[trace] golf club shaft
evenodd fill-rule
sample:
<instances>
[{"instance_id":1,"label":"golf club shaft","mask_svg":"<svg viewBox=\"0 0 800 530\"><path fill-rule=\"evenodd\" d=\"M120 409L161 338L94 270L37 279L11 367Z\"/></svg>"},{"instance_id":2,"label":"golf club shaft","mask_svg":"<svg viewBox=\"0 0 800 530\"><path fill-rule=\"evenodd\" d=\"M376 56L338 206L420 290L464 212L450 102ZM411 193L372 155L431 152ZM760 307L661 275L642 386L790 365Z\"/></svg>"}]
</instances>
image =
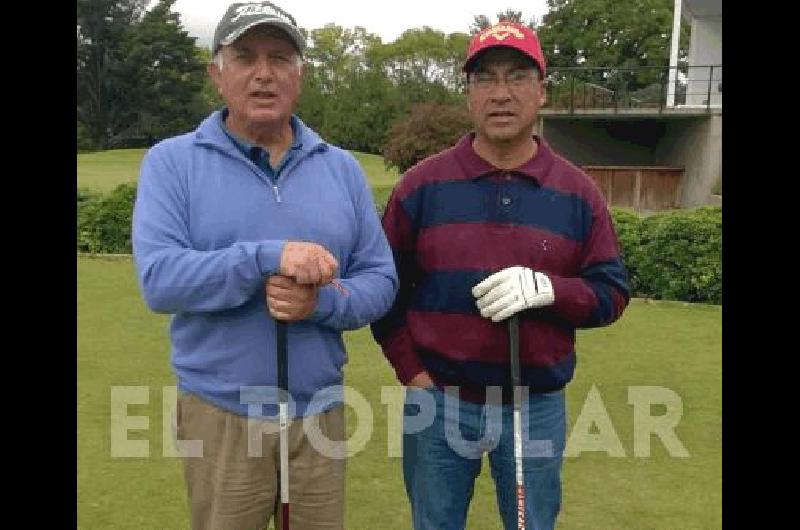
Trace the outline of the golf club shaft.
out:
<instances>
[{"instance_id":1,"label":"golf club shaft","mask_svg":"<svg viewBox=\"0 0 800 530\"><path fill-rule=\"evenodd\" d=\"M276 320L277 358L277 370L279 393L279 423L280 429L279 433L281 508L282 530L289 530L289 480L288 457L288 364L287 341L287 322Z\"/></svg>"},{"instance_id":2,"label":"golf club shaft","mask_svg":"<svg viewBox=\"0 0 800 530\"><path fill-rule=\"evenodd\" d=\"M525 530L526 526L525 507L525 494L523 474L521 423L521 397L519 351L519 316L515 314L508 320L510 347L511 377L513 388L513 411L514 445L516 484L518 530Z\"/></svg>"}]
</instances>

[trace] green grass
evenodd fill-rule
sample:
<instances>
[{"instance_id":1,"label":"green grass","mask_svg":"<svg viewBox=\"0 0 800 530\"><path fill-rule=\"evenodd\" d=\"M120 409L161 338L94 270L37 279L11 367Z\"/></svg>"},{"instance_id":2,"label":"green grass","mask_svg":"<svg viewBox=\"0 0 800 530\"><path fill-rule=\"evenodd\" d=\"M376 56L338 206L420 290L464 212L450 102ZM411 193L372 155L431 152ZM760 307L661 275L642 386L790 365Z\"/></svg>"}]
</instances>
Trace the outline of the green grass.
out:
<instances>
[{"instance_id":1,"label":"green grass","mask_svg":"<svg viewBox=\"0 0 800 530\"><path fill-rule=\"evenodd\" d=\"M399 175L395 167L387 168L384 164L384 159L378 155L356 152L352 152L359 162L366 175L371 187L375 204L383 207L387 203L390 194L399 179Z\"/></svg>"},{"instance_id":2,"label":"green grass","mask_svg":"<svg viewBox=\"0 0 800 530\"><path fill-rule=\"evenodd\" d=\"M81 154L77 154L77 187L103 192L108 192L120 184L128 182L137 182L141 161L146 151L145 149L123 149ZM384 165L383 158L378 155L356 152L352 152L362 167L372 188L377 204L385 204L389 194L399 178L396 169L387 169Z\"/></svg>"},{"instance_id":3,"label":"green grass","mask_svg":"<svg viewBox=\"0 0 800 530\"><path fill-rule=\"evenodd\" d=\"M563 507L559 522L560 529L713 529L721 526L721 308L717 306L634 300L621 320L611 327L578 332L578 371L567 391L570 433L591 388L596 387L626 456L619 459L598 451L565 458ZM180 461L162 456L161 387L175 385L169 364L168 317L151 313L140 299L131 260L78 257L78 527L88 529L188 528L188 515ZM346 513L348 529L410 529L408 504L403 490L400 459L387 457L387 406L381 403L381 386L396 387L393 373L366 328L346 335L350 361L346 368L346 382L369 401L374 415L372 435L364 449L348 460ZM651 436L651 457L633 457L633 406L628 403L629 388L646 386L663 387L681 396L684 412L675 432L690 454L688 458L671 457L658 437ZM150 404L128 406L128 415L149 415L149 430L130 430L128 439L149 440L149 458L112 458L110 454L110 392L114 385L150 386ZM488 466L485 461L467 521L470 529L500 528ZM355 414L348 408L349 432L353 431ZM664 413L659 406L653 406L652 415Z\"/></svg>"},{"instance_id":4,"label":"green grass","mask_svg":"<svg viewBox=\"0 0 800 530\"><path fill-rule=\"evenodd\" d=\"M90 189L102 192L110 191L120 184L137 180L141 161L145 153L145 149L122 149L79 154L77 154L77 187Z\"/></svg>"}]
</instances>

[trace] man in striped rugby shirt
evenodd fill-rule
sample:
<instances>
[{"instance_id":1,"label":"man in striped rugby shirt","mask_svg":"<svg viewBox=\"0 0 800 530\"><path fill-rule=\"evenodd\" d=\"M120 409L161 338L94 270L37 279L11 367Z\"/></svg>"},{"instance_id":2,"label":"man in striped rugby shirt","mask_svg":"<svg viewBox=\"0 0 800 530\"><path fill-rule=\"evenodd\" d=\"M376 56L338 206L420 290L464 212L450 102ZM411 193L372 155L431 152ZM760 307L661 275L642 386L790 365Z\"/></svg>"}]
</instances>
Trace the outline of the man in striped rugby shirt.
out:
<instances>
[{"instance_id":1,"label":"man in striped rugby shirt","mask_svg":"<svg viewBox=\"0 0 800 530\"><path fill-rule=\"evenodd\" d=\"M403 470L415 529L463 529L482 454L488 453L504 528L517 528L517 510L507 319L516 313L519 319L521 385L527 388L522 406L525 515L528 529L552 529L560 509L562 457L566 434L564 387L573 377L576 360L574 330L608 325L618 319L629 301L628 277L607 205L597 187L586 174L553 151L546 141L534 131L538 111L545 100L545 62L536 33L526 27L504 21L479 33L470 42L464 67L474 130L452 147L420 162L402 177L391 197L382 220L400 277L400 289L391 311L371 328L406 391L403 443Z\"/></svg>"}]
</instances>

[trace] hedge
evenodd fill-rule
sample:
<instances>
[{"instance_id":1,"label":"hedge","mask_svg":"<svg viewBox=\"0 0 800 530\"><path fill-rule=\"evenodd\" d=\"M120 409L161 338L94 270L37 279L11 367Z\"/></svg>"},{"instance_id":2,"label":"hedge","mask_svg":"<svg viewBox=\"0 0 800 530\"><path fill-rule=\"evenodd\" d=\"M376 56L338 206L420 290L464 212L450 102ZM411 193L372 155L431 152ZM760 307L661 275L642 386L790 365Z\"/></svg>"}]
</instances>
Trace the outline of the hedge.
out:
<instances>
[{"instance_id":1,"label":"hedge","mask_svg":"<svg viewBox=\"0 0 800 530\"><path fill-rule=\"evenodd\" d=\"M611 213L619 241L621 254L629 272L632 295L638 297L722 304L722 209L716 205L689 210L670 211L642 217L626 209L612 208ZM78 190L77 221L78 251L92 253L131 253L131 222L136 190L134 184L122 184L108 194L103 195L84 189ZM376 208L380 214L391 189L375 192Z\"/></svg>"},{"instance_id":2,"label":"hedge","mask_svg":"<svg viewBox=\"0 0 800 530\"><path fill-rule=\"evenodd\" d=\"M695 209L661 213L641 218L628 211L612 208L612 215L617 232L623 258L629 271L633 296L694 302L722 303L722 207L708 206Z\"/></svg>"},{"instance_id":3,"label":"hedge","mask_svg":"<svg viewBox=\"0 0 800 530\"><path fill-rule=\"evenodd\" d=\"M132 212L136 191L135 185L126 183L120 185L108 194L102 195L95 192L83 189L78 189L77 218L77 243L78 251L93 253L132 253L131 236Z\"/></svg>"}]
</instances>

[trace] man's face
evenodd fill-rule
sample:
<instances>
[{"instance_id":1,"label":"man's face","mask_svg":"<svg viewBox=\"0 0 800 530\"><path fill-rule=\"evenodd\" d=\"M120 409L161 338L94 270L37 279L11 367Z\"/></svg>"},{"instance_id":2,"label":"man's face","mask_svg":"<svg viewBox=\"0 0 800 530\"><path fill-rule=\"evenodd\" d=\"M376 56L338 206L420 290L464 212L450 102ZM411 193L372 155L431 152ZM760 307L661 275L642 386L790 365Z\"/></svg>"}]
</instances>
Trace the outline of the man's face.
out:
<instances>
[{"instance_id":1,"label":"man's face","mask_svg":"<svg viewBox=\"0 0 800 530\"><path fill-rule=\"evenodd\" d=\"M494 48L484 52L469 75L468 90L468 108L473 119L477 135L492 143L508 143L530 135L537 118L538 110L545 102L545 92L538 71L526 57L516 50L508 48Z\"/></svg>"},{"instance_id":2,"label":"man's face","mask_svg":"<svg viewBox=\"0 0 800 530\"><path fill-rule=\"evenodd\" d=\"M281 31L271 27L260 25L249 30L230 45L222 47L223 69L213 62L209 67L209 72L229 110L229 118L235 124L246 128L265 125L279 125L289 120L300 95L302 71L296 50L288 37Z\"/></svg>"}]
</instances>

